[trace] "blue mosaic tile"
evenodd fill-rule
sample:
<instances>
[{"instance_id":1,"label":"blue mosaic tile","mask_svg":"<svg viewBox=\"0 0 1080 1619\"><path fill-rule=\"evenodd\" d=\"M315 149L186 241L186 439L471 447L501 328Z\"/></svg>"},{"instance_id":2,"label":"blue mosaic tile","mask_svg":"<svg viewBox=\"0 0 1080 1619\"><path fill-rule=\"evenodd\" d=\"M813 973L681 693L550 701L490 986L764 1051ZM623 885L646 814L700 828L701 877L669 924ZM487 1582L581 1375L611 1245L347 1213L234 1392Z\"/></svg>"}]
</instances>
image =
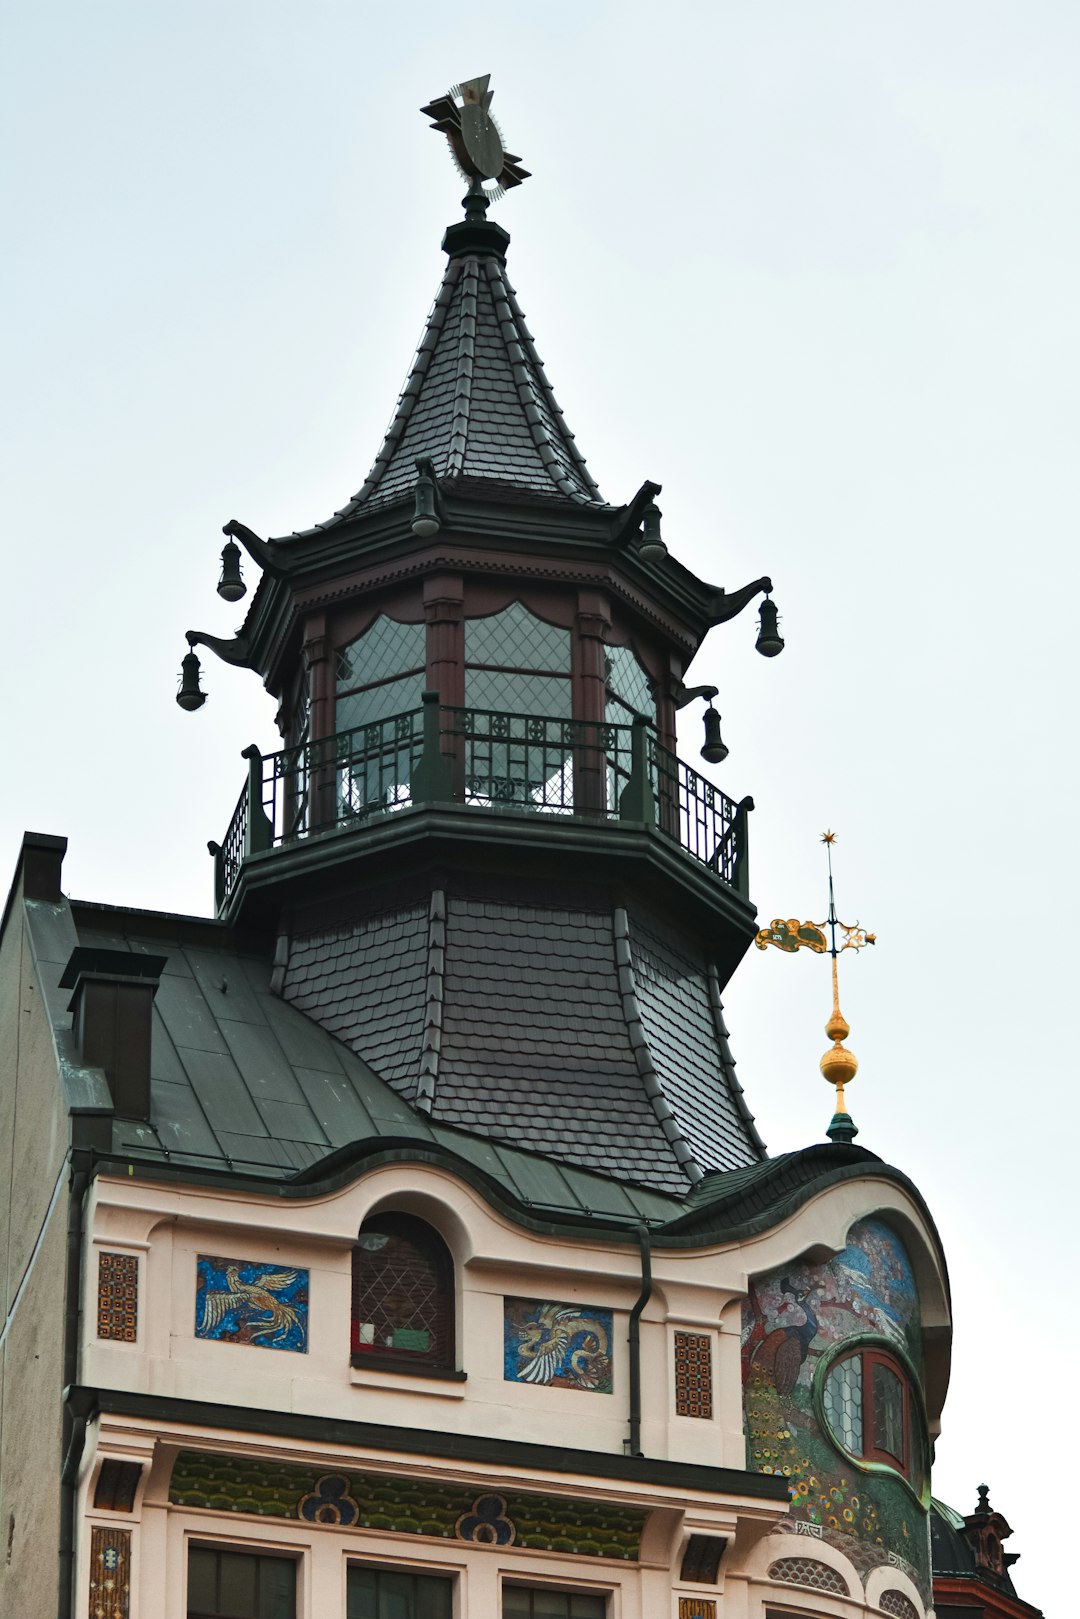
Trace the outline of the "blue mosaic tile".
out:
<instances>
[{"instance_id":1,"label":"blue mosaic tile","mask_svg":"<svg viewBox=\"0 0 1080 1619\"><path fill-rule=\"evenodd\" d=\"M613 1319L611 1310L582 1305L508 1297L504 1299L504 1380L609 1394L613 1391L611 1348Z\"/></svg>"},{"instance_id":2,"label":"blue mosaic tile","mask_svg":"<svg viewBox=\"0 0 1080 1619\"><path fill-rule=\"evenodd\" d=\"M309 1272L305 1269L282 1269L279 1265L200 1255L197 1261L195 1336L201 1338L304 1353L307 1349Z\"/></svg>"}]
</instances>

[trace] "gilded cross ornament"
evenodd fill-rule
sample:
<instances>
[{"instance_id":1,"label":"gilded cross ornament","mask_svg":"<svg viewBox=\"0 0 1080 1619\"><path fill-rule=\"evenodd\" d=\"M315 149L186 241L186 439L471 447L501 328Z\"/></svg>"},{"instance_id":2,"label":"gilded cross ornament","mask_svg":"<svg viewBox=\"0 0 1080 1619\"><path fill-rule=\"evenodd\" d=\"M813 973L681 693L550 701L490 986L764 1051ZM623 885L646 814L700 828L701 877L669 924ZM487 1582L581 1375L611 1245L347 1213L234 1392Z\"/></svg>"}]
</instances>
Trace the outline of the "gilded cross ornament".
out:
<instances>
[{"instance_id":1,"label":"gilded cross ornament","mask_svg":"<svg viewBox=\"0 0 1080 1619\"><path fill-rule=\"evenodd\" d=\"M854 1079L858 1066L856 1056L842 1044L851 1030L840 1009L838 990L838 958L844 950L858 950L876 943L876 934L867 931L860 923L844 924L836 914L831 856L838 835L830 830L822 834L821 841L827 849L829 890L829 913L822 923L777 918L755 935L754 944L763 951L770 945L786 953L795 953L803 947L817 954L831 955L833 1008L824 1030L833 1044L820 1060L821 1073L836 1090L836 1110L827 1132L831 1140L850 1142L858 1132L846 1108L845 1085Z\"/></svg>"},{"instance_id":2,"label":"gilded cross ornament","mask_svg":"<svg viewBox=\"0 0 1080 1619\"><path fill-rule=\"evenodd\" d=\"M454 160L462 175L470 184L470 192L482 195L488 202L497 201L506 191L530 176L520 165L520 159L505 150L499 128L490 112L493 93L489 88L490 74L452 86L448 94L437 98L420 110L432 120L432 127L446 135ZM485 188L484 181L495 183Z\"/></svg>"}]
</instances>

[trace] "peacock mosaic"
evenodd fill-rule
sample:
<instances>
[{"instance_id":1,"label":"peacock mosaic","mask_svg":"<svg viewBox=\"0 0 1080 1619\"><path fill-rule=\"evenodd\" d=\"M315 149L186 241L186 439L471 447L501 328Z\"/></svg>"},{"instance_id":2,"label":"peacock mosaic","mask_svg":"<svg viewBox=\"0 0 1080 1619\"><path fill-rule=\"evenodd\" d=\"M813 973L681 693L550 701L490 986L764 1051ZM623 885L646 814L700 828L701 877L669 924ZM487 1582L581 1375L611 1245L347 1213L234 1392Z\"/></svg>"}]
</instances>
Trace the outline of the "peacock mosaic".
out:
<instances>
[{"instance_id":1,"label":"peacock mosaic","mask_svg":"<svg viewBox=\"0 0 1080 1619\"><path fill-rule=\"evenodd\" d=\"M789 1265L752 1280L743 1312L742 1353L748 1469L789 1479L793 1518L786 1525L840 1546L862 1572L888 1562L906 1570L929 1600L928 1480L922 1448L922 1416L913 1401L912 1443L919 1447L908 1484L881 1462L854 1462L832 1441L826 1428L826 1373L837 1363L839 1345L879 1345L921 1377L922 1355L918 1296L910 1260L898 1236L882 1221L869 1218L851 1227L845 1248L834 1259L819 1265Z\"/></svg>"},{"instance_id":2,"label":"peacock mosaic","mask_svg":"<svg viewBox=\"0 0 1080 1619\"><path fill-rule=\"evenodd\" d=\"M611 1394L613 1390L611 1350L613 1318L611 1310L557 1302L508 1297L504 1299L504 1380Z\"/></svg>"},{"instance_id":3,"label":"peacock mosaic","mask_svg":"<svg viewBox=\"0 0 1080 1619\"><path fill-rule=\"evenodd\" d=\"M212 1256L198 1255L197 1262L195 1337L302 1353L307 1351L309 1272L304 1269L282 1269L279 1265Z\"/></svg>"},{"instance_id":4,"label":"peacock mosaic","mask_svg":"<svg viewBox=\"0 0 1080 1619\"><path fill-rule=\"evenodd\" d=\"M333 1527L427 1536L441 1539L635 1561L646 1513L622 1506L513 1492L503 1495L419 1479L383 1474L319 1472L309 1467L195 1451L181 1451L176 1458L170 1483L169 1502L180 1507L294 1520Z\"/></svg>"}]
</instances>

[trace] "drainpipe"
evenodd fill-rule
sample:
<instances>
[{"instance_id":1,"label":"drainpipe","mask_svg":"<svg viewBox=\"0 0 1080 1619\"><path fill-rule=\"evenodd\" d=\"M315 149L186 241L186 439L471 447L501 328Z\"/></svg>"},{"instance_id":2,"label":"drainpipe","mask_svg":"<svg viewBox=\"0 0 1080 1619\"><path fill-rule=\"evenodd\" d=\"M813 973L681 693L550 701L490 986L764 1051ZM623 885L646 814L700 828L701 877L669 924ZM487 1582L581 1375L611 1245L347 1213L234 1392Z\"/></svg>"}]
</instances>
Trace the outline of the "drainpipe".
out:
<instances>
[{"instance_id":1,"label":"drainpipe","mask_svg":"<svg viewBox=\"0 0 1080 1619\"><path fill-rule=\"evenodd\" d=\"M630 1314L629 1327L629 1369L630 1391L629 1418L629 1454L636 1457L642 1455L640 1435L641 1413L640 1318L651 1297L653 1289L651 1263L650 1234L647 1226L641 1224L638 1228L641 1260L642 1288Z\"/></svg>"},{"instance_id":2,"label":"drainpipe","mask_svg":"<svg viewBox=\"0 0 1080 1619\"><path fill-rule=\"evenodd\" d=\"M59 1549L58 1619L71 1619L73 1599L76 1487L83 1451L90 1404L85 1399L71 1398L71 1392L77 1384L80 1327L84 1206L90 1173L82 1165L88 1161L88 1154L76 1151L72 1155L72 1171L69 1196L63 1354L63 1399L62 1454Z\"/></svg>"}]
</instances>

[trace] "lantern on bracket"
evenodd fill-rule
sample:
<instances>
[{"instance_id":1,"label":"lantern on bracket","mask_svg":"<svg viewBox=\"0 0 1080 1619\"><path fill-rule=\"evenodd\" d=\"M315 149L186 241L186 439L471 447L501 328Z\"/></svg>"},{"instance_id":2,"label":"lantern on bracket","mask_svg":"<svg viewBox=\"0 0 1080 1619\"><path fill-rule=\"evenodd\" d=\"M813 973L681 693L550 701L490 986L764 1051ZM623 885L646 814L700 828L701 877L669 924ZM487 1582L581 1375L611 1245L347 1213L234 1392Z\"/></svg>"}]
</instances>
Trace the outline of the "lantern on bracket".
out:
<instances>
[{"instance_id":1,"label":"lantern on bracket","mask_svg":"<svg viewBox=\"0 0 1080 1619\"><path fill-rule=\"evenodd\" d=\"M247 587L243 579L240 564L240 549L231 537L221 551L222 571L217 587L217 592L225 601L234 602L246 595Z\"/></svg>"},{"instance_id":2,"label":"lantern on bracket","mask_svg":"<svg viewBox=\"0 0 1080 1619\"><path fill-rule=\"evenodd\" d=\"M760 605L759 631L756 643L756 650L765 657L774 657L783 650L785 642L778 632L778 610L769 593L766 593Z\"/></svg>"},{"instance_id":3,"label":"lantern on bracket","mask_svg":"<svg viewBox=\"0 0 1080 1619\"><path fill-rule=\"evenodd\" d=\"M200 662L192 646L189 642L189 650L182 660L180 682L176 697L177 704L186 711L195 711L205 704L206 694L200 689Z\"/></svg>"},{"instance_id":4,"label":"lantern on bracket","mask_svg":"<svg viewBox=\"0 0 1080 1619\"><path fill-rule=\"evenodd\" d=\"M729 750L722 739L720 727L721 717L710 702L704 713L705 742L701 749L701 757L711 764L721 764L728 756Z\"/></svg>"},{"instance_id":5,"label":"lantern on bracket","mask_svg":"<svg viewBox=\"0 0 1080 1619\"><path fill-rule=\"evenodd\" d=\"M668 555L668 550L661 536L661 512L651 500L642 513L642 539L638 547L638 556L646 562L661 563Z\"/></svg>"}]
</instances>

